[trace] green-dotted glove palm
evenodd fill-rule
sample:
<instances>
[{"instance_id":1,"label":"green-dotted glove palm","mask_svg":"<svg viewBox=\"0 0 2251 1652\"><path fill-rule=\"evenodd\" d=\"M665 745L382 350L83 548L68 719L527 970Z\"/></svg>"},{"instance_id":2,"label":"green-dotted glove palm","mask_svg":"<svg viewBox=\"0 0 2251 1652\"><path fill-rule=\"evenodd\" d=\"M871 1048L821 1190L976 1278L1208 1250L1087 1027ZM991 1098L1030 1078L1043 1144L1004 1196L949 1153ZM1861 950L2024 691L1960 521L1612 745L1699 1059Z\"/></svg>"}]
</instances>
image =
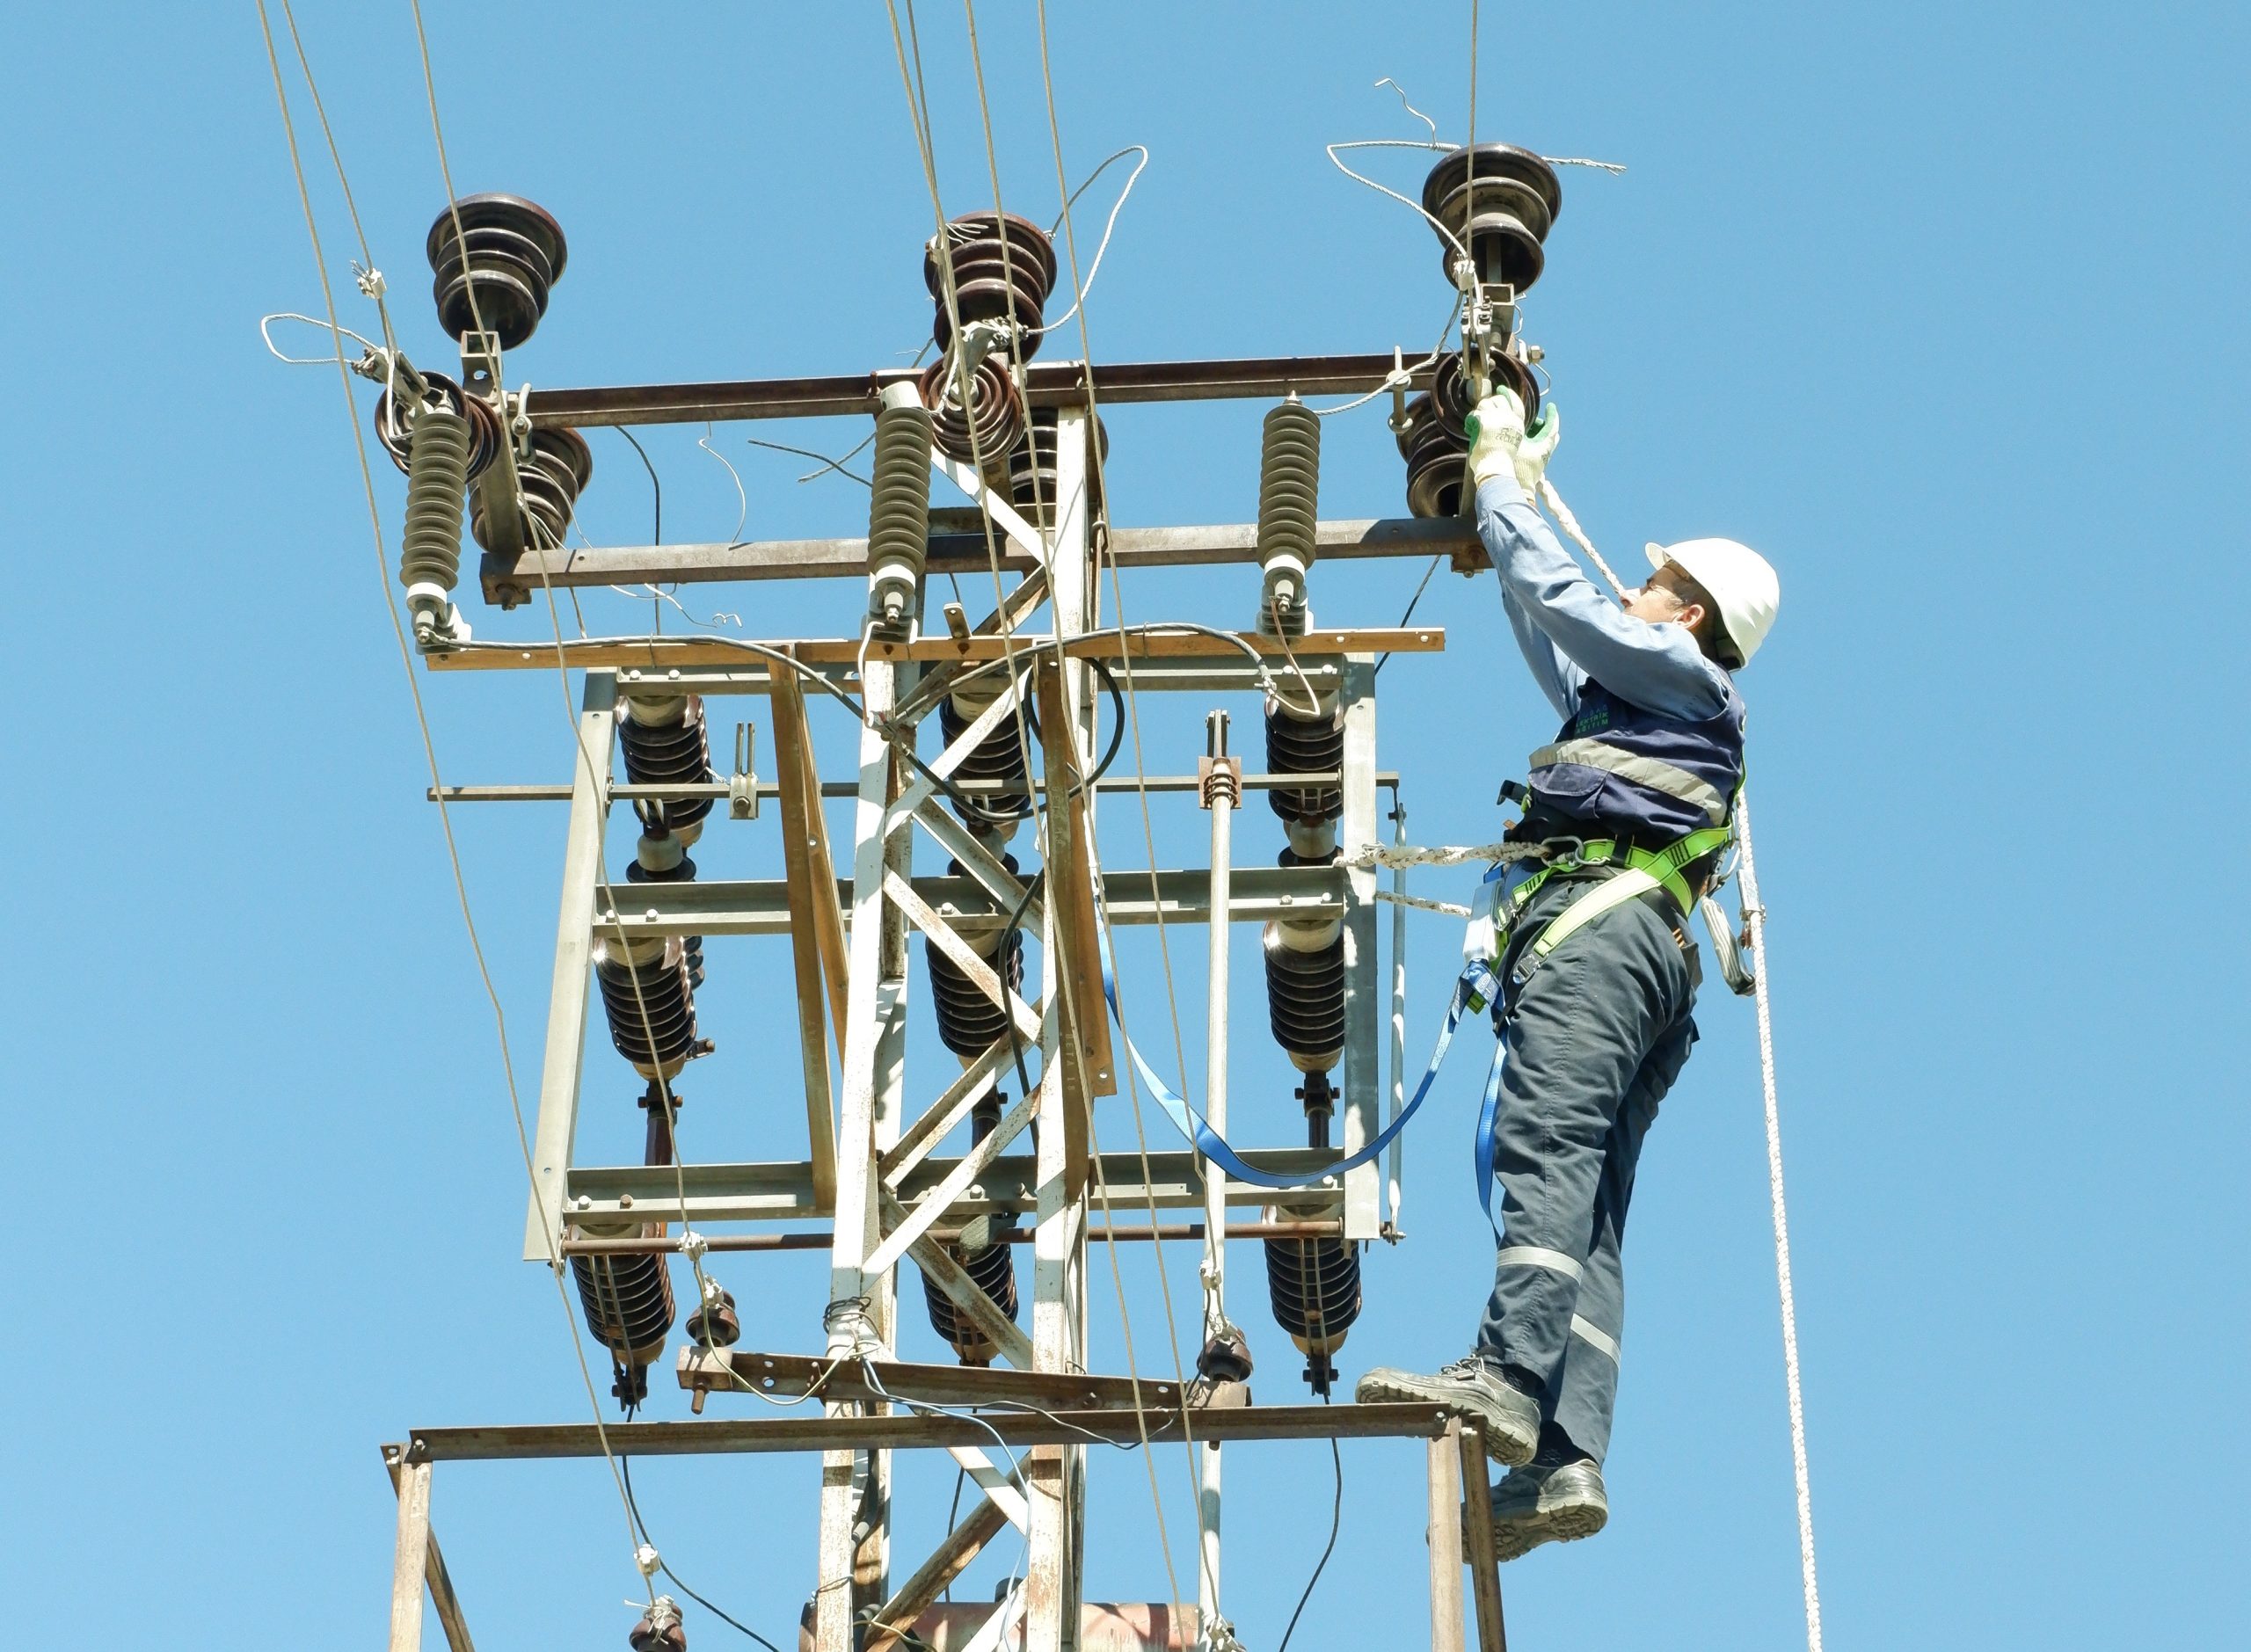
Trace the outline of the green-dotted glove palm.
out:
<instances>
[{"instance_id":1,"label":"green-dotted glove palm","mask_svg":"<svg viewBox=\"0 0 2251 1652\"><path fill-rule=\"evenodd\" d=\"M1541 418L1528 433L1525 426L1523 404L1512 390L1502 387L1481 401L1466 425L1471 442L1469 456L1473 479L1477 486L1494 477L1511 474L1528 495L1533 495L1560 438L1560 414L1552 403L1543 408Z\"/></svg>"}]
</instances>

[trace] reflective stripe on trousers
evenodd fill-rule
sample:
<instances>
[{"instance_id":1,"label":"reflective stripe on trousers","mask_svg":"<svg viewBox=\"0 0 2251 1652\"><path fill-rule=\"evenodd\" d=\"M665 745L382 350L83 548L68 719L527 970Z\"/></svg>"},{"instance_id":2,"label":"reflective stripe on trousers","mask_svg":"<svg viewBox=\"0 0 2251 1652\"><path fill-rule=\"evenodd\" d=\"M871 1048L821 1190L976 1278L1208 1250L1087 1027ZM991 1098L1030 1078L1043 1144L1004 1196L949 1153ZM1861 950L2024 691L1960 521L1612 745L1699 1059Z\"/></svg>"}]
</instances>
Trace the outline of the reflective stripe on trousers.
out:
<instances>
[{"instance_id":1,"label":"reflective stripe on trousers","mask_svg":"<svg viewBox=\"0 0 2251 1652\"><path fill-rule=\"evenodd\" d=\"M1622 1230L1643 1141L1695 1037L1688 961L1670 928L1648 905L1634 901L1587 925L1510 994L1504 1015L1508 1045L1492 1139L1501 1246L1478 1347L1484 1354L1531 1372L1543 1386L1543 1416L1597 1459L1607 1451L1623 1328ZM1537 891L1517 928L1517 947L1585 886L1560 881Z\"/></svg>"}]
</instances>

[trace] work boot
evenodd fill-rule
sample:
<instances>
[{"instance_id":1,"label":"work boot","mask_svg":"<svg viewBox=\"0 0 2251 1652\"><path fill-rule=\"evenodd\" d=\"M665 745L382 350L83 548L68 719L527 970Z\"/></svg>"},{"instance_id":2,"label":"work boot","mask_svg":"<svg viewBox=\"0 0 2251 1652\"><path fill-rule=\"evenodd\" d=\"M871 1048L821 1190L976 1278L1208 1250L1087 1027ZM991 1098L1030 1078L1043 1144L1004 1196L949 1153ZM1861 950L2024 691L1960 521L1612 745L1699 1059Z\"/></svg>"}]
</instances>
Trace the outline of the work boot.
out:
<instances>
[{"instance_id":1,"label":"work boot","mask_svg":"<svg viewBox=\"0 0 2251 1652\"><path fill-rule=\"evenodd\" d=\"M1512 1381L1500 1365L1474 1354L1429 1376L1383 1366L1370 1371L1360 1379L1354 1395L1359 1402L1429 1401L1461 1413L1478 1424L1489 1455L1506 1466L1528 1463L1536 1450L1541 1430L1541 1408L1537 1398Z\"/></svg>"},{"instance_id":2,"label":"work boot","mask_svg":"<svg viewBox=\"0 0 2251 1652\"><path fill-rule=\"evenodd\" d=\"M1588 1458L1551 1462L1541 1459L1512 1470L1490 1493L1496 1559L1504 1562L1520 1557L1542 1543L1576 1540L1594 1535L1607 1524L1606 1496L1599 1466Z\"/></svg>"}]
</instances>

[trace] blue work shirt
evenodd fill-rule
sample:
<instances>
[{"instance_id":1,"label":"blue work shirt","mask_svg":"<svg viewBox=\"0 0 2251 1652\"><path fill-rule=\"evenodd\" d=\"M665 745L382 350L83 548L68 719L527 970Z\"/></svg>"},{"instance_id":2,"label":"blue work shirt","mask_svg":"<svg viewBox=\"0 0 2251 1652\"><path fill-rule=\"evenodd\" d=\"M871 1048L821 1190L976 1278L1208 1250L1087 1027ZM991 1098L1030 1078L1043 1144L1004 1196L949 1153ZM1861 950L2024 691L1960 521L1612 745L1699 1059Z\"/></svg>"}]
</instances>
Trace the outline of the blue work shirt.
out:
<instances>
[{"instance_id":1,"label":"blue work shirt","mask_svg":"<svg viewBox=\"0 0 2251 1652\"><path fill-rule=\"evenodd\" d=\"M1632 616L1599 592L1563 548L1512 475L1490 479L1478 489L1475 503L1478 532L1499 576L1505 613L1533 675L1559 716L1568 720L1578 714L1580 689L1591 677L1616 696L1658 715L1697 723L1741 705L1731 676L1706 656L1690 630L1676 623L1653 623Z\"/></svg>"}]
</instances>

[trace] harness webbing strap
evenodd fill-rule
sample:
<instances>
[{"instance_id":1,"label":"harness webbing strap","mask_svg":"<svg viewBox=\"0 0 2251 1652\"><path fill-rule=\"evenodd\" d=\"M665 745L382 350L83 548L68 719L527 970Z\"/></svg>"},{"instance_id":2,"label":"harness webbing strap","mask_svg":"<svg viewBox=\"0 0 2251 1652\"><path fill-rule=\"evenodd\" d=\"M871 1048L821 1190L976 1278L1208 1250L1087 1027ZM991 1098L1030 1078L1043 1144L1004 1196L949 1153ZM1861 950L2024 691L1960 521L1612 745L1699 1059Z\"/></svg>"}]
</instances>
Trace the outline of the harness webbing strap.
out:
<instances>
[{"instance_id":1,"label":"harness webbing strap","mask_svg":"<svg viewBox=\"0 0 2251 1652\"><path fill-rule=\"evenodd\" d=\"M1242 1159L1197 1110L1156 1073L1126 1034L1119 1011L1111 954L1106 928L1097 935L1105 1000L1135 1069L1172 1124L1205 1159L1218 1166L1229 1178L1278 1191L1305 1188L1375 1161L1400 1134L1429 1094L1463 1016L1483 1007L1498 995L1499 986L1490 967L1481 963L1468 967L1457 981L1442 1028L1424 1073L1398 1115L1358 1151L1304 1176L1283 1175L1257 1168Z\"/></svg>"}]
</instances>

